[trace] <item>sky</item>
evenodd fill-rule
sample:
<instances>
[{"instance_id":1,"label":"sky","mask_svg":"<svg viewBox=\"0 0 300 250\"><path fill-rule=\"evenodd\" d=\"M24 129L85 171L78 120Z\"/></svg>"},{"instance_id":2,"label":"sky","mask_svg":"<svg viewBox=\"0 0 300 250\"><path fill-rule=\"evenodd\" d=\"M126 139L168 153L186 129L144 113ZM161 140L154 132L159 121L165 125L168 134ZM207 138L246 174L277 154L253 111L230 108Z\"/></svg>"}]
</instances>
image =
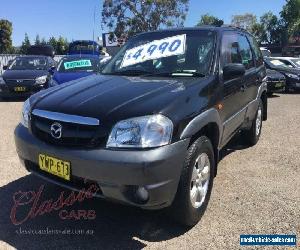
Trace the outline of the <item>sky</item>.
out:
<instances>
[{"instance_id":1,"label":"sky","mask_svg":"<svg viewBox=\"0 0 300 250\"><path fill-rule=\"evenodd\" d=\"M9 0L7 1L3 0L0 6L0 19L7 19L13 23L13 33L12 37L14 46L20 46L24 38L25 33L28 33L30 39L33 40L37 34L47 39L51 36L57 37L61 35L69 40L92 39L93 35L93 29L95 26L95 37L101 36L102 32L109 31L101 28L101 10L102 0ZM185 26L194 26L203 14L207 13L219 17L229 24L233 15L246 13L246 12L255 14L258 17L264 13L270 11L278 15L286 1L284 0L190 0L189 11L185 22ZM96 10L95 21L94 26L94 10Z\"/></svg>"}]
</instances>

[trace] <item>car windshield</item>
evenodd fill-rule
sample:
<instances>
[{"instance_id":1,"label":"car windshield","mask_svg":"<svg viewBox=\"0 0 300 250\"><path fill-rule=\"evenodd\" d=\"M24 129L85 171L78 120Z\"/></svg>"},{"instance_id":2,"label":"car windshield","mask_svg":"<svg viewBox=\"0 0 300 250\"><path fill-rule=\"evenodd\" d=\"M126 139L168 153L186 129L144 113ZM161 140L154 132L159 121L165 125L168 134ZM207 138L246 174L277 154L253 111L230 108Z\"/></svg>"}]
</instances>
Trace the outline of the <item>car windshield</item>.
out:
<instances>
[{"instance_id":1,"label":"car windshield","mask_svg":"<svg viewBox=\"0 0 300 250\"><path fill-rule=\"evenodd\" d=\"M41 57L18 57L13 61L9 67L10 70L46 70L47 68L47 58Z\"/></svg>"},{"instance_id":2,"label":"car windshield","mask_svg":"<svg viewBox=\"0 0 300 250\"><path fill-rule=\"evenodd\" d=\"M67 58L63 58L60 62L58 66L58 72L66 72L64 73L73 72L79 72L77 71L84 72L96 72L98 68L99 61L97 58L85 57L71 57Z\"/></svg>"},{"instance_id":3,"label":"car windshield","mask_svg":"<svg viewBox=\"0 0 300 250\"><path fill-rule=\"evenodd\" d=\"M212 57L215 44L215 33L208 30L190 30L188 31L172 31L145 33L131 39L125 45L104 68L101 72L104 74L121 75L134 75L151 76L155 75L160 76L172 76L176 77L185 76L204 76L208 74L212 61Z\"/></svg>"},{"instance_id":4,"label":"car windshield","mask_svg":"<svg viewBox=\"0 0 300 250\"><path fill-rule=\"evenodd\" d=\"M291 59L292 62L298 67L300 67L300 58L294 58L296 59Z\"/></svg>"},{"instance_id":5,"label":"car windshield","mask_svg":"<svg viewBox=\"0 0 300 250\"><path fill-rule=\"evenodd\" d=\"M284 67L291 68L291 65L287 63L285 63L285 61L277 59L268 58L264 60L268 63L266 64L269 64L270 66L277 67Z\"/></svg>"}]
</instances>

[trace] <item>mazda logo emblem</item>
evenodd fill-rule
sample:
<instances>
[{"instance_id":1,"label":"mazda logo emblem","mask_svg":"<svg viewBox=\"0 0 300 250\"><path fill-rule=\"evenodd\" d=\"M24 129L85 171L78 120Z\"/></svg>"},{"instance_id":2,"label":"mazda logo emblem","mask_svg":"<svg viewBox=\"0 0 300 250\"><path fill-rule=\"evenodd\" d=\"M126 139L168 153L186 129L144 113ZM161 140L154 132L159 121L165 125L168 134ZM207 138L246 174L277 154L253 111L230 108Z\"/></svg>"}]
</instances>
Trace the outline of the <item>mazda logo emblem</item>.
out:
<instances>
[{"instance_id":1,"label":"mazda logo emblem","mask_svg":"<svg viewBox=\"0 0 300 250\"><path fill-rule=\"evenodd\" d=\"M17 80L17 83L22 83L24 81L22 80Z\"/></svg>"},{"instance_id":2,"label":"mazda logo emblem","mask_svg":"<svg viewBox=\"0 0 300 250\"><path fill-rule=\"evenodd\" d=\"M51 127L51 136L56 139L60 139L62 136L62 125L59 123L56 122L52 124Z\"/></svg>"}]
</instances>

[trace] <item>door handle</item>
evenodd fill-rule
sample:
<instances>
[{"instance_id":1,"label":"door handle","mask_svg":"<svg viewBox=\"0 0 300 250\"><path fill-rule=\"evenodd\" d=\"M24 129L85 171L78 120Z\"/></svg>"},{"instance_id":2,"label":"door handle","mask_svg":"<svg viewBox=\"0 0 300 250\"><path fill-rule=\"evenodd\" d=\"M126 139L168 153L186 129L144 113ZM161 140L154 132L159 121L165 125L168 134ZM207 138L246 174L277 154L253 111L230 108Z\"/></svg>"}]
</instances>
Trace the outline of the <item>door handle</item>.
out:
<instances>
[{"instance_id":1,"label":"door handle","mask_svg":"<svg viewBox=\"0 0 300 250\"><path fill-rule=\"evenodd\" d=\"M240 88L241 92L245 92L246 89L246 85L244 83Z\"/></svg>"}]
</instances>

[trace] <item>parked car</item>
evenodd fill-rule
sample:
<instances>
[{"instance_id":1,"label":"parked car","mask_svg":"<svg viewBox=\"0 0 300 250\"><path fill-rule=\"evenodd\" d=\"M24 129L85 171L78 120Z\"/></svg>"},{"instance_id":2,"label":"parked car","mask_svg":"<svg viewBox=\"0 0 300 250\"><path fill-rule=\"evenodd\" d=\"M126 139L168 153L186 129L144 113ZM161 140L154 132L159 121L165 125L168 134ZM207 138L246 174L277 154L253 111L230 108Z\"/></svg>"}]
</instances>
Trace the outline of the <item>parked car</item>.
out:
<instances>
[{"instance_id":1,"label":"parked car","mask_svg":"<svg viewBox=\"0 0 300 250\"><path fill-rule=\"evenodd\" d=\"M49 83L49 87L51 87L70 81L74 80L94 74L99 72L100 60L99 56L95 55L70 55L62 58L58 64L57 69L53 70L51 79Z\"/></svg>"},{"instance_id":2,"label":"parked car","mask_svg":"<svg viewBox=\"0 0 300 250\"><path fill-rule=\"evenodd\" d=\"M294 68L299 68L300 70L300 58L294 57L274 57L272 58L277 59L281 62L284 63L287 67Z\"/></svg>"},{"instance_id":3,"label":"parked car","mask_svg":"<svg viewBox=\"0 0 300 250\"><path fill-rule=\"evenodd\" d=\"M269 69L275 70L277 71L284 75L286 78L286 89L285 87L286 92L292 91L295 90L300 89L300 69L296 68L292 68L287 65L283 62L282 61L272 57L267 58L267 57L264 58L265 66Z\"/></svg>"},{"instance_id":4,"label":"parked car","mask_svg":"<svg viewBox=\"0 0 300 250\"><path fill-rule=\"evenodd\" d=\"M267 86L267 92L270 97L274 92L281 92L285 91L286 81L286 79L284 75L277 71L269 69L266 70L267 74L266 78Z\"/></svg>"},{"instance_id":5,"label":"parked car","mask_svg":"<svg viewBox=\"0 0 300 250\"><path fill-rule=\"evenodd\" d=\"M49 70L56 65L55 61L51 57L43 56L19 56L12 61L10 65L2 67L5 71L0 79L0 97L4 98L15 97L21 97L28 96L42 89L46 88L48 83L49 77Z\"/></svg>"},{"instance_id":6,"label":"parked car","mask_svg":"<svg viewBox=\"0 0 300 250\"><path fill-rule=\"evenodd\" d=\"M55 54L55 52L54 48L50 45L33 45L28 48L27 53L29 55L40 55L49 56L53 58Z\"/></svg>"},{"instance_id":7,"label":"parked car","mask_svg":"<svg viewBox=\"0 0 300 250\"><path fill-rule=\"evenodd\" d=\"M261 136L262 121L267 119L267 86L264 80L266 73L262 56L253 36L240 29L229 27L197 27L150 32L137 35L128 41L103 69L102 74L97 74L35 94L24 103L21 122L15 130L15 139L17 152L26 169L48 181L77 190L83 187L91 187L95 196L126 203L146 209L159 209L170 206L171 213L175 219L186 225L195 225L204 213L210 197L219 158L219 152L233 136L242 130L244 143L255 145Z\"/></svg>"},{"instance_id":8,"label":"parked car","mask_svg":"<svg viewBox=\"0 0 300 250\"><path fill-rule=\"evenodd\" d=\"M270 50L266 49L268 48L260 47L261 52L264 57L267 56L265 57L270 57L271 55L271 54Z\"/></svg>"}]
</instances>

